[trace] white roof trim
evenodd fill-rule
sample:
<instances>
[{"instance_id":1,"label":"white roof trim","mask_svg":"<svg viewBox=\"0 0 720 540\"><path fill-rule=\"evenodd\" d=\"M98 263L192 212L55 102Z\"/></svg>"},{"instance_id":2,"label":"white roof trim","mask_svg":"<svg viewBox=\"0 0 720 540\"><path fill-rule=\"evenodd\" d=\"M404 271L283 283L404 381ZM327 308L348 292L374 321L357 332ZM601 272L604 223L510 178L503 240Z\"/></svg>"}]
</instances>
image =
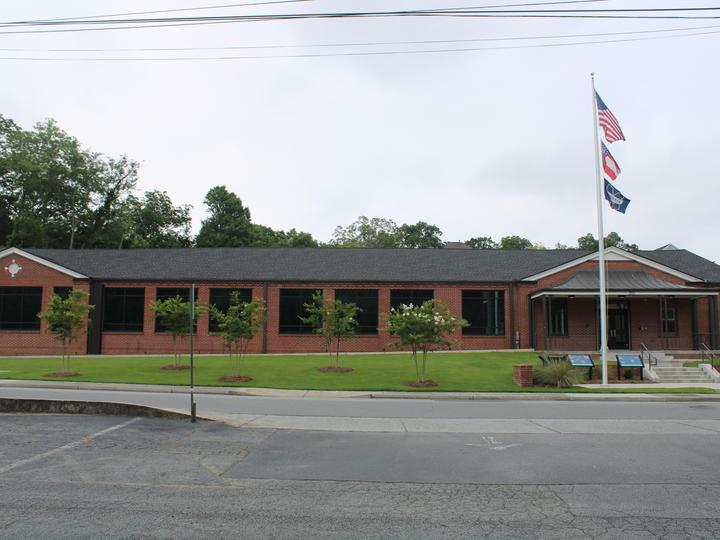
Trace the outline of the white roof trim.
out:
<instances>
[{"instance_id":1,"label":"white roof trim","mask_svg":"<svg viewBox=\"0 0 720 540\"><path fill-rule=\"evenodd\" d=\"M17 255L33 261L60 272L77 279L87 279L89 277L69 269L20 249L19 248L11 247L0 252L0 258L1 258L11 255Z\"/></svg>"},{"instance_id":2,"label":"white roof trim","mask_svg":"<svg viewBox=\"0 0 720 540\"><path fill-rule=\"evenodd\" d=\"M608 260L628 260L640 263L651 268L658 270L688 282L703 282L703 280L696 277L679 271L631 252L614 247L609 247L605 249L605 254ZM591 254L575 259L567 263L560 265L539 273L523 278L522 281L536 281L589 261L595 260L599 257L597 253L591 253Z\"/></svg>"}]
</instances>

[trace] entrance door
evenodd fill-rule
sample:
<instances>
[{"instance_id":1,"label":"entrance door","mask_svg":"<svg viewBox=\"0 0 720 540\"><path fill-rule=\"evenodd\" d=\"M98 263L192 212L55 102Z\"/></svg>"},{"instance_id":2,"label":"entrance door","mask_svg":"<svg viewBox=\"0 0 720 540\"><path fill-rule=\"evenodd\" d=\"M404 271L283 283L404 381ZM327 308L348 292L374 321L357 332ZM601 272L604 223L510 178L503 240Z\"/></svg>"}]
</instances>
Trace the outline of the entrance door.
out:
<instances>
[{"instance_id":1,"label":"entrance door","mask_svg":"<svg viewBox=\"0 0 720 540\"><path fill-rule=\"evenodd\" d=\"M616 306L610 306L608 310L607 327L608 335L607 340L609 349L622 350L630 350L629 320L629 311L626 306L618 305Z\"/></svg>"}]
</instances>

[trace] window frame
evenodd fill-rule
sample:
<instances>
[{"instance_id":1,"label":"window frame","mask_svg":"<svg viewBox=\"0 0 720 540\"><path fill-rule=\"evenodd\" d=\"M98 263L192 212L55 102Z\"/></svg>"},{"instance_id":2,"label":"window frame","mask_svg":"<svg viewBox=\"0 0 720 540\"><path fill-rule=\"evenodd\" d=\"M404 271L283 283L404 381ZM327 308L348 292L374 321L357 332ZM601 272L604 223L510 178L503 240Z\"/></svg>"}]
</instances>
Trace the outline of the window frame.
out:
<instances>
[{"instance_id":1,"label":"window frame","mask_svg":"<svg viewBox=\"0 0 720 540\"><path fill-rule=\"evenodd\" d=\"M391 309L396 309L403 304L409 305L411 302L414 306L421 305L425 301L430 300L434 300L434 289L390 289L390 305ZM409 303L402 301L394 301L394 297L401 296L413 296L419 293L430 293L428 298L426 298L420 302L420 299L414 300L411 298ZM423 296L422 294L417 296Z\"/></svg>"},{"instance_id":2,"label":"window frame","mask_svg":"<svg viewBox=\"0 0 720 540\"><path fill-rule=\"evenodd\" d=\"M146 296L146 287L104 287L103 293L102 332L113 333L127 333L140 334L144 333L145 328ZM109 301L108 294L113 295L119 291L123 291L122 300L122 322L118 322L108 323L107 318ZM127 311L128 296L142 297L141 306L141 316L139 326L137 322L128 322ZM138 294L129 296L128 291L141 291L142 295ZM117 326L114 328L108 328L106 324L111 324Z\"/></svg>"},{"instance_id":3,"label":"window frame","mask_svg":"<svg viewBox=\"0 0 720 540\"><path fill-rule=\"evenodd\" d=\"M181 296L184 300L189 301L191 287L155 287L155 300L162 300L175 297L176 296ZM156 334L161 333L166 333L166 330L155 315L154 318L154 331ZM168 291L173 289L176 293L169 295L164 295L161 299L160 295L160 291ZM195 301L197 305L199 288L195 287L194 291ZM193 327L193 334L197 334L197 319L195 319ZM186 291L186 295L179 294L178 292L183 290Z\"/></svg>"},{"instance_id":4,"label":"window frame","mask_svg":"<svg viewBox=\"0 0 720 540\"><path fill-rule=\"evenodd\" d=\"M461 291L461 300L462 318L471 324L461 330L464 337L502 337L506 335L506 330L505 319L506 315L505 304L505 290L501 289L482 290L474 289L470 289ZM490 295L495 295L494 298L496 305L495 311L497 312L496 320L495 333L486 331L491 327L487 322L484 328L472 324L474 319L469 312L471 304L484 302L488 302ZM488 298L483 298L483 296L488 296ZM496 306L500 305L501 309Z\"/></svg>"},{"instance_id":5,"label":"window frame","mask_svg":"<svg viewBox=\"0 0 720 540\"><path fill-rule=\"evenodd\" d=\"M43 287L19 286L2 286L0 289L0 331L7 332L40 332L41 328L41 321L37 315L42 311L43 297ZM22 318L10 321L4 320L3 315L7 306L9 296L20 296L20 308L18 309L13 306L8 307L8 311L20 313ZM32 298L36 305L25 307L26 302L29 302L28 298ZM32 310L32 317L24 318ZM14 295L11 291L16 291Z\"/></svg>"},{"instance_id":6,"label":"window frame","mask_svg":"<svg viewBox=\"0 0 720 540\"><path fill-rule=\"evenodd\" d=\"M379 289L335 289L335 299L340 300L345 303L354 303L361 311L357 315L358 324L356 328L355 335L361 336L368 335L379 335ZM374 302L374 309L365 309L362 304L369 299ZM371 316L374 311L374 317Z\"/></svg>"},{"instance_id":7,"label":"window frame","mask_svg":"<svg viewBox=\"0 0 720 540\"><path fill-rule=\"evenodd\" d=\"M551 295L547 304L548 335L552 337L567 337L569 333L568 323L569 319L568 313L569 309L569 303L568 298L560 297L554 299ZM558 311L561 315L561 330L557 329L555 316Z\"/></svg>"},{"instance_id":8,"label":"window frame","mask_svg":"<svg viewBox=\"0 0 720 540\"><path fill-rule=\"evenodd\" d=\"M214 306L225 314L230 305L230 299L233 291L239 291L241 301L246 302L251 302L253 299L253 289L249 287L213 287L209 289L209 305ZM213 317L211 312L208 318L208 333L215 334L220 333L219 322ZM220 291L227 292L226 299L228 300L225 303L223 298L223 304L226 304L226 307L216 305L213 300L213 294Z\"/></svg>"},{"instance_id":9,"label":"window frame","mask_svg":"<svg viewBox=\"0 0 720 540\"><path fill-rule=\"evenodd\" d=\"M280 288L278 295L278 334L284 336L306 336L315 334L314 328L311 324L304 323L298 318L296 324L289 324L287 320L284 321L283 308L283 303L287 298L292 296L291 292L297 293L301 291L309 293L305 295L296 294L295 296L303 298L302 304L311 303L313 295L318 293L323 294L322 289L302 288ZM299 310L295 310L290 316L294 315L300 318ZM304 315L308 313L303 309Z\"/></svg>"}]
</instances>

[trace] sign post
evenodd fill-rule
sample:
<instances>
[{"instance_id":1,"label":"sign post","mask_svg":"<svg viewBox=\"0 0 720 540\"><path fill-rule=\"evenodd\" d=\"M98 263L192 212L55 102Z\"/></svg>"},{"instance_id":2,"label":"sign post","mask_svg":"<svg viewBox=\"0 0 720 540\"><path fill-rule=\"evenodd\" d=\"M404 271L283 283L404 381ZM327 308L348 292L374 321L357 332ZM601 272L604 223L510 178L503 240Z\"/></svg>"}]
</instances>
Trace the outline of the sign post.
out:
<instances>
[{"instance_id":1,"label":"sign post","mask_svg":"<svg viewBox=\"0 0 720 540\"><path fill-rule=\"evenodd\" d=\"M191 423L196 423L196 404L194 398L194 367L193 338L194 330L195 308L195 286L193 282L190 291L190 334L189 338L190 350L190 403Z\"/></svg>"}]
</instances>

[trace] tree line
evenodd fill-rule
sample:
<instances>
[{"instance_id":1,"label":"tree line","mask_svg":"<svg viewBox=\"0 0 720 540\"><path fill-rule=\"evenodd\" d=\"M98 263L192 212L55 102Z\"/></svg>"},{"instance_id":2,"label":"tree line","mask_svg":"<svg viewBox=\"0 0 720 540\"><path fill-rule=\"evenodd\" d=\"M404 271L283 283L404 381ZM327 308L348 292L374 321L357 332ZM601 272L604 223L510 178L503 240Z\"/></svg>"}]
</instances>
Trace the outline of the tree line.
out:
<instances>
[{"instance_id":1,"label":"tree line","mask_svg":"<svg viewBox=\"0 0 720 540\"><path fill-rule=\"evenodd\" d=\"M211 188L203 199L209 213L196 236L192 235L191 205L175 205L166 191L152 190L137 195L139 163L125 156L110 157L83 147L77 139L67 134L51 119L38 123L30 130L23 130L12 120L0 115L0 245L38 248L232 247L318 247L445 248L441 228L423 221L399 225L389 219L361 216L347 226L338 226L327 243L320 242L309 233L293 229L283 231L253 222L250 211L237 194L220 185ZM547 249L544 245L519 236L505 236L496 241L486 236L478 236L457 244L475 249ZM554 248L596 250L599 242L590 233L578 238L577 247L558 244ZM606 244L636 251L638 245L627 243L613 231L606 238Z\"/></svg>"}]
</instances>

